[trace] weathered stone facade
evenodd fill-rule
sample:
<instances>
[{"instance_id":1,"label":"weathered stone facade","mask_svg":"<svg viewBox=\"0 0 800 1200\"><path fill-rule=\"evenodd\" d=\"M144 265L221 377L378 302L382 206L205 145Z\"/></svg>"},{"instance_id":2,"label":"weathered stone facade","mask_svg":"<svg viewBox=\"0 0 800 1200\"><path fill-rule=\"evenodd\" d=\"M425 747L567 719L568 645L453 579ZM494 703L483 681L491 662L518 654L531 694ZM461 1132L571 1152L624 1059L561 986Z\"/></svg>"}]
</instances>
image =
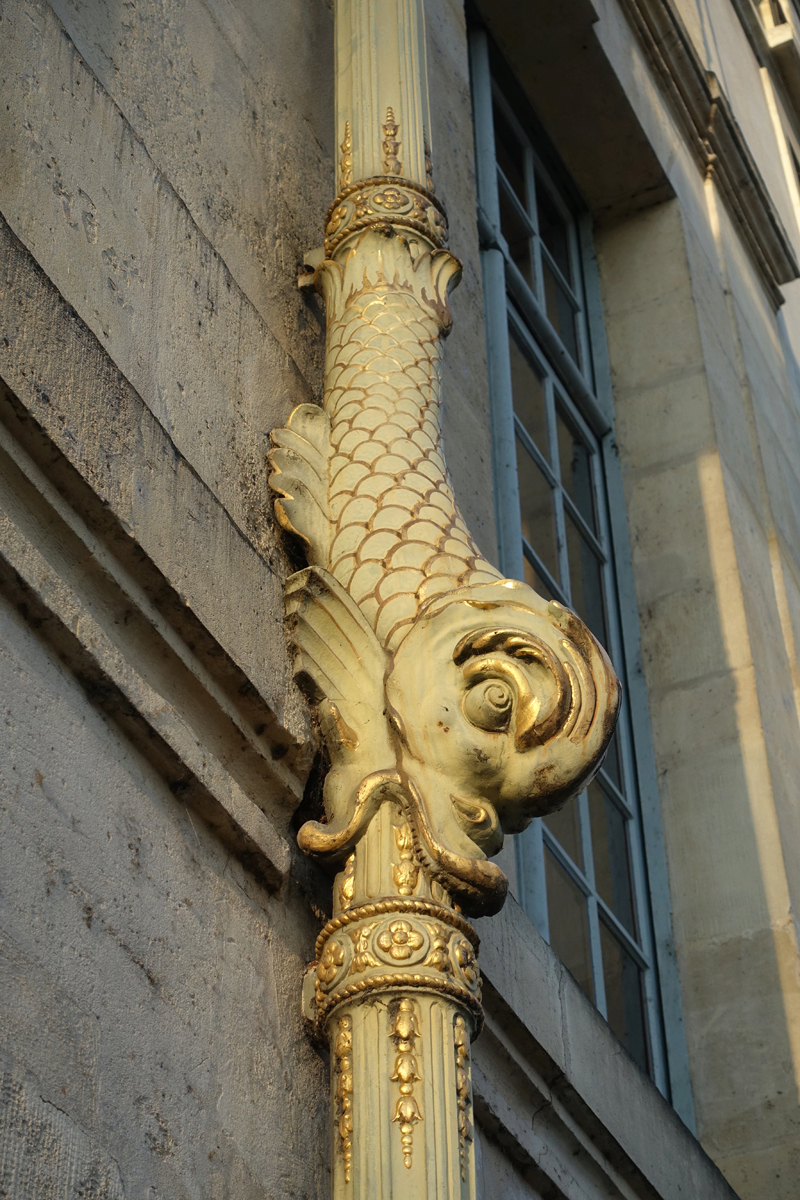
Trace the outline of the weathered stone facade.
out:
<instances>
[{"instance_id":1,"label":"weathered stone facade","mask_svg":"<svg viewBox=\"0 0 800 1200\"><path fill-rule=\"evenodd\" d=\"M334 188L332 0L0 0L0 595L3 739L0 859L0 1194L19 1200L326 1197L329 1193L327 1061L307 1037L300 1011L300 982L330 901L330 880L298 851L294 834L318 787L313 722L292 678L283 627L283 580L299 565L274 520L266 482L269 435L297 405L321 397L324 314L319 299L296 286L305 253L322 242L322 218ZM800 1174L800 972L797 935L800 576L800 381L793 350L800 345L800 200L787 139L800 120L793 107L791 47L776 58L752 0L584 0L568 5L487 0L469 18L487 24L580 190L593 217L616 424L642 647L640 704L649 703L672 919L699 1143L622 1048L512 897L500 916L480 921L487 1025L473 1052L479 1179L483 1197L686 1197L791 1200ZM466 15L460 0L426 0L436 190L448 211L451 247L465 265L444 358L444 432L456 497L485 556L497 557ZM516 887L513 848L498 857Z\"/></svg>"}]
</instances>

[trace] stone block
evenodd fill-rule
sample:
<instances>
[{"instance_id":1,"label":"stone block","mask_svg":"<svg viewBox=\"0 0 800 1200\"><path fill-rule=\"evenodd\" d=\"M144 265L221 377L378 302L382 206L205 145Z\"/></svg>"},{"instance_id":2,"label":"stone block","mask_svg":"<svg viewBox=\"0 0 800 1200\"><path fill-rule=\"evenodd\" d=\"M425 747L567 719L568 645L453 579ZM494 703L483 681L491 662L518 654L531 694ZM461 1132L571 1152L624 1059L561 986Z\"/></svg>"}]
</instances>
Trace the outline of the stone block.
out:
<instances>
[{"instance_id":1,"label":"stone block","mask_svg":"<svg viewBox=\"0 0 800 1200\"><path fill-rule=\"evenodd\" d=\"M747 778L740 739L721 744L704 746L682 754L679 761L660 769L664 832L672 891L677 900L673 908L673 929L678 951L686 941L733 936L739 929L762 927L770 918Z\"/></svg>"},{"instance_id":2,"label":"stone block","mask_svg":"<svg viewBox=\"0 0 800 1200\"><path fill-rule=\"evenodd\" d=\"M194 469L253 543L267 553L272 539L272 520L263 496L268 431L283 421L294 404L312 399L312 389L197 225L186 205L77 52L48 4L32 3L24 21L4 19L2 95L10 110L4 138L0 211L67 301L78 313ZM22 88L27 96L24 121L14 100ZM52 77L70 81L63 89L48 86Z\"/></svg>"},{"instance_id":3,"label":"stone block","mask_svg":"<svg viewBox=\"0 0 800 1200\"><path fill-rule=\"evenodd\" d=\"M705 373L691 364L675 376L656 382L652 386L627 388L621 382L615 389L615 428L622 455L623 469L628 473L655 472L667 466L678 466L692 456L707 451L714 443L714 432Z\"/></svg>"},{"instance_id":4,"label":"stone block","mask_svg":"<svg viewBox=\"0 0 800 1200\"><path fill-rule=\"evenodd\" d=\"M0 1187L6 1200L51 1200L56 1196L69 1200L126 1200L118 1164L106 1150L95 1142L57 1105L42 1098L38 1080L29 1073L0 1067Z\"/></svg>"},{"instance_id":5,"label":"stone block","mask_svg":"<svg viewBox=\"0 0 800 1200\"><path fill-rule=\"evenodd\" d=\"M743 935L691 943L682 953L685 996L695 1016L689 1031L695 1086L704 1099L699 1115L699 1135L731 1181L745 1195L767 1195L790 1199L797 1180L786 1172L796 1153L797 1113L794 1053L786 1023L784 964L781 960L785 953L794 954L793 936L766 928L752 928ZM732 981L727 991L719 989L720 978ZM755 1182L766 1189L761 1193L749 1190Z\"/></svg>"}]
</instances>

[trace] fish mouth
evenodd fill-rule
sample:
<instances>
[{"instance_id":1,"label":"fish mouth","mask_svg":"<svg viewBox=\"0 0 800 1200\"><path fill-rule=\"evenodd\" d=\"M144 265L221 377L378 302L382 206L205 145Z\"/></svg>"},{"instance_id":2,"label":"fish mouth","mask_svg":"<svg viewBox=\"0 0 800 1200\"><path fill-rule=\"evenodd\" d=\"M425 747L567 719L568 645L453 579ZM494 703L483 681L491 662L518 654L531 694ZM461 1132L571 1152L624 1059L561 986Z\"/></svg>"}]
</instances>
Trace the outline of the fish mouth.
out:
<instances>
[{"instance_id":1,"label":"fish mouth","mask_svg":"<svg viewBox=\"0 0 800 1200\"><path fill-rule=\"evenodd\" d=\"M304 851L337 867L355 847L378 808L385 802L396 803L410 825L416 859L457 901L467 916L494 915L503 906L508 890L508 880L503 871L486 857L497 838L502 842L502 834L494 807L484 802L475 802L456 797L449 797L458 833L468 837L478 852L474 856L454 850L429 817L430 804L411 778L402 771L380 771L362 780L350 820L337 827L311 821L303 825L298 834L298 842Z\"/></svg>"},{"instance_id":2,"label":"fish mouth","mask_svg":"<svg viewBox=\"0 0 800 1200\"><path fill-rule=\"evenodd\" d=\"M496 810L493 804L484 799L474 800L451 794L451 802L460 826L474 844L489 857L497 853L502 847L504 837Z\"/></svg>"},{"instance_id":3,"label":"fish mouth","mask_svg":"<svg viewBox=\"0 0 800 1200\"><path fill-rule=\"evenodd\" d=\"M493 807L482 802L463 801L450 796L453 823L462 837L466 836L478 852L473 855L453 850L446 835L430 819L430 801L410 778L406 776L401 805L411 827L416 857L423 867L457 900L467 916L492 916L501 909L508 892L508 880L501 868L487 858L486 853L474 838L476 832L480 838L494 828L501 844L503 836ZM464 829L464 822L470 825L470 829Z\"/></svg>"}]
</instances>

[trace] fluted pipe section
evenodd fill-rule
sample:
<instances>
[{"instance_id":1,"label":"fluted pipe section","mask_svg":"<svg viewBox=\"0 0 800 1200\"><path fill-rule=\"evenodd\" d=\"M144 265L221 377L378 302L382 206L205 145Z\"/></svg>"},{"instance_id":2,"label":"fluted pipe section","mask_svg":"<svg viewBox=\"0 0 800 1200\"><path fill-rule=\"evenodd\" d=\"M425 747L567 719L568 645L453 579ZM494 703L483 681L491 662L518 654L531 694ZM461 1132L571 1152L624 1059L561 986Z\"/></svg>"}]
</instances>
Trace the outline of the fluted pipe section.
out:
<instances>
[{"instance_id":1,"label":"fluted pipe section","mask_svg":"<svg viewBox=\"0 0 800 1200\"><path fill-rule=\"evenodd\" d=\"M422 187L429 187L430 123L423 0L336 0L335 13L336 93L336 130L343 157L341 186L378 176L400 176Z\"/></svg>"}]
</instances>

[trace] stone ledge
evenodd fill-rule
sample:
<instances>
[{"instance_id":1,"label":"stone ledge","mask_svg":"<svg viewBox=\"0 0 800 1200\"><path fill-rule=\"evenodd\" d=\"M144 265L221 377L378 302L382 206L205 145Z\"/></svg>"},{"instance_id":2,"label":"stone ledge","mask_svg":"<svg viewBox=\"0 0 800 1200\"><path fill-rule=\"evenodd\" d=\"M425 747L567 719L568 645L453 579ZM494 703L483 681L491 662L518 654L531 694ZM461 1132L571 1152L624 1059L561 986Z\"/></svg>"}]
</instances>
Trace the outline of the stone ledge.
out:
<instances>
[{"instance_id":1,"label":"stone ledge","mask_svg":"<svg viewBox=\"0 0 800 1200\"><path fill-rule=\"evenodd\" d=\"M277 740L275 758L294 754L308 739L310 726L305 703L293 684L282 627L283 576L245 538L218 498L203 482L98 341L0 216L0 376L7 385L2 402L2 418L22 447L116 560L123 562L157 608L237 705L248 709L252 723L270 725ZM241 594L227 606L219 604L218 581L236 579Z\"/></svg>"},{"instance_id":2,"label":"stone ledge","mask_svg":"<svg viewBox=\"0 0 800 1200\"><path fill-rule=\"evenodd\" d=\"M302 794L308 758L308 718L291 682L281 620L282 582L249 544L94 338L0 218L4 264L0 331L0 587L80 679L95 704L115 719L180 794L272 891L282 885L293 863L288 821ZM227 606L219 604L218 587L236 578L238 591Z\"/></svg>"},{"instance_id":3,"label":"stone ledge","mask_svg":"<svg viewBox=\"0 0 800 1200\"><path fill-rule=\"evenodd\" d=\"M635 1196L647 1200L683 1200L692 1196L708 1200L736 1200L736 1193L649 1078L639 1069L515 901L510 897L499 916L474 922L482 938L480 962L485 983L484 992L488 1034L485 1051L480 1040L476 1044L476 1115L496 1138L515 1147L518 1163L534 1163L538 1173L544 1172L556 1196L582 1194L577 1173L601 1174L610 1196ZM533 1118L546 1111L549 1128L543 1139L549 1152L538 1157ZM530 1126L523 1129L515 1115L526 1107L532 1111ZM563 1153L550 1155L550 1146L563 1144ZM581 1153L571 1166L575 1146ZM514 1069L502 1067L503 1057Z\"/></svg>"},{"instance_id":4,"label":"stone ledge","mask_svg":"<svg viewBox=\"0 0 800 1200\"><path fill-rule=\"evenodd\" d=\"M189 802L229 848L257 874L271 891L280 887L291 866L291 850L244 788L258 795L257 770L242 731L217 697L199 695L203 673L183 664L142 607L136 612L129 592L125 592L104 572L84 540L75 535L34 489L7 452L7 444L0 449L0 589L35 630L49 642L82 685L93 702L122 726L145 756L157 766L173 792ZM38 547L26 536L31 528L39 532ZM8 441L5 428L0 428L0 444Z\"/></svg>"}]
</instances>

